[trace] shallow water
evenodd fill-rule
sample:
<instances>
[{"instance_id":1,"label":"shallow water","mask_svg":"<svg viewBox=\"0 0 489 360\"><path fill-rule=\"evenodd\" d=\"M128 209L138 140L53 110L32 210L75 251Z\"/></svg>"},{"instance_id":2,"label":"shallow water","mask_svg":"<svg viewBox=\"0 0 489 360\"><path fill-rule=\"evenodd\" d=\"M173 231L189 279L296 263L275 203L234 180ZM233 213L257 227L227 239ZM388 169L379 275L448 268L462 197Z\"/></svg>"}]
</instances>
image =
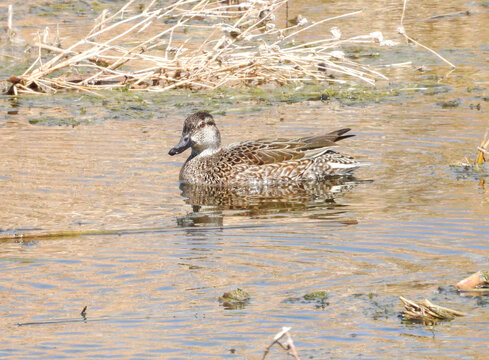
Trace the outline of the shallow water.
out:
<instances>
[{"instance_id":1,"label":"shallow water","mask_svg":"<svg viewBox=\"0 0 489 360\"><path fill-rule=\"evenodd\" d=\"M119 94L100 99L78 94L61 94L51 97L0 98L0 184L0 305L0 356L8 358L163 358L167 359L210 358L258 359L282 326L289 326L301 359L484 358L489 319L488 302L484 297L462 296L451 286L469 274L489 266L489 196L485 172L467 172L449 165L473 156L487 125L489 67L487 62L489 33L479 31L487 27L488 7L482 2L453 1L408 7L406 28L410 35L450 57L460 68L444 77L450 69L426 52L405 46L387 50L377 59L364 60L379 64L413 60L413 67L384 69L392 80L404 79L415 85L435 79L444 91L401 91L400 96L379 103L347 106L334 101L303 101L295 104L227 101L213 109L225 143L263 137L295 137L349 126L357 136L342 142L340 150L370 164L356 171L354 179L328 183L312 189L284 189L266 194L229 193L212 194L178 188L178 173L185 156L170 157L167 150L178 141L184 116L207 105L205 97L182 95L177 106L163 96ZM425 299L466 312L468 316L431 327L401 322L399 295L416 300ZM377 2L361 17L337 24L347 29L359 22L370 31L382 30L385 37L400 41L395 32L401 9L399 2ZM342 1L332 3L308 2L304 8L309 19L320 13L333 15L358 9ZM219 303L218 296L238 286L251 294L250 302L237 309L228 310ZM304 294L322 289L329 294L324 304L302 299ZM16 65L6 58L1 69L5 76ZM440 102L459 99L460 106L444 108ZM270 357L287 358L281 350L273 348ZM437 20L426 20L439 14L456 14ZM73 126L51 126L64 119ZM412 69L423 64L430 69L423 72ZM469 8L473 15L455 15ZM87 305L86 320L78 314ZM33 32L26 24L22 33ZM88 20L72 19L75 24Z\"/></svg>"}]
</instances>

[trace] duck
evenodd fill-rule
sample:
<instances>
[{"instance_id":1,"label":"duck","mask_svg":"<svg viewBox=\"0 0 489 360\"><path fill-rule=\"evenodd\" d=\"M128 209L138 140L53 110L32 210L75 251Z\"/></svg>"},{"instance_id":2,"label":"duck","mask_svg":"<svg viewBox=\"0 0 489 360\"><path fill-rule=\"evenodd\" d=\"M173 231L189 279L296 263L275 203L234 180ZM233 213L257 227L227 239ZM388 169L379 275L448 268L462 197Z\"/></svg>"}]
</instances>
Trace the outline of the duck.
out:
<instances>
[{"instance_id":1,"label":"duck","mask_svg":"<svg viewBox=\"0 0 489 360\"><path fill-rule=\"evenodd\" d=\"M351 157L340 153L332 149L338 141L355 136L347 133L352 129L344 128L323 134L289 139L280 138L270 139L247 140L225 146L221 145L221 134L212 115L205 111L199 111L187 117L184 122L181 138L177 145L169 149L169 155L173 156L191 148L191 152L180 170L179 179L182 183L198 185L262 185L309 181L315 181L336 176L349 176L361 164Z\"/></svg>"}]
</instances>

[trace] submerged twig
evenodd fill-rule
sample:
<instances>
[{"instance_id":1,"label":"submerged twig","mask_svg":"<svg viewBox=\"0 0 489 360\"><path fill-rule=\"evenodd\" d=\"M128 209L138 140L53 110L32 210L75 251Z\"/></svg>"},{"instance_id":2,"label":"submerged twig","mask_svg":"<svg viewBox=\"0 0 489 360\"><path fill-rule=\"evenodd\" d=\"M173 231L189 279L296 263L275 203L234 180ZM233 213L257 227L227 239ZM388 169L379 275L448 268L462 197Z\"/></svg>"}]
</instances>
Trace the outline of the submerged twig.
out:
<instances>
[{"instance_id":1,"label":"submerged twig","mask_svg":"<svg viewBox=\"0 0 489 360\"><path fill-rule=\"evenodd\" d=\"M86 314L87 306L84 306L84 307L80 313L80 314L85 321L86 319Z\"/></svg>"}]
</instances>

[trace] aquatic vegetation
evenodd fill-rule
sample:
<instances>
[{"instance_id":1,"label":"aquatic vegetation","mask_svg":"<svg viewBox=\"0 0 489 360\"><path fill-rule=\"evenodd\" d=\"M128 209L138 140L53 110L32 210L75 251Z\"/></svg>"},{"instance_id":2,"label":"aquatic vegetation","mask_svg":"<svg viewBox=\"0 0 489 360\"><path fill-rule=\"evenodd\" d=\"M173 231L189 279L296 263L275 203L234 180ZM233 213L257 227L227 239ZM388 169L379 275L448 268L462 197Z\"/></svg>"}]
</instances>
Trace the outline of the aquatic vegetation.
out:
<instances>
[{"instance_id":1,"label":"aquatic vegetation","mask_svg":"<svg viewBox=\"0 0 489 360\"><path fill-rule=\"evenodd\" d=\"M395 316L396 312L395 307L396 298L392 296L387 296L384 294L381 295L376 293L368 292L370 293L361 293L353 294L348 300L348 302L353 301L358 301L358 298L362 300L364 304L362 307L362 311L364 315L375 320L386 319L390 318Z\"/></svg>"},{"instance_id":2,"label":"aquatic vegetation","mask_svg":"<svg viewBox=\"0 0 489 360\"><path fill-rule=\"evenodd\" d=\"M462 102L460 99L451 99L453 100L449 100L437 102L438 103L436 104L445 109L448 108L454 108L460 106Z\"/></svg>"},{"instance_id":3,"label":"aquatic vegetation","mask_svg":"<svg viewBox=\"0 0 489 360\"><path fill-rule=\"evenodd\" d=\"M324 303L328 296L326 292L327 291L316 291L314 292L308 293L303 296L304 300L309 301L313 301L317 302Z\"/></svg>"},{"instance_id":4,"label":"aquatic vegetation","mask_svg":"<svg viewBox=\"0 0 489 360\"><path fill-rule=\"evenodd\" d=\"M340 84L329 85L310 82L306 82L298 86L291 84L287 85L256 87L229 87L216 89L212 91L206 91L204 96L199 96L199 93L190 93L183 97L181 93L167 92L168 99L176 99L179 95L184 101L175 105L180 107L188 105L189 102L195 102L195 108L203 108L215 111L225 108L227 112L236 112L232 109L256 105L266 106L281 103L296 103L304 101L337 101L342 104L346 105L369 104L392 100L400 94L400 86L392 87L374 87L357 85L353 86L349 86Z\"/></svg>"},{"instance_id":5,"label":"aquatic vegetation","mask_svg":"<svg viewBox=\"0 0 489 360\"><path fill-rule=\"evenodd\" d=\"M244 307L244 305L248 303L250 299L250 295L245 291L239 288L237 288L231 291L226 292L221 296L219 298L219 302L227 309L239 309Z\"/></svg>"},{"instance_id":6,"label":"aquatic vegetation","mask_svg":"<svg viewBox=\"0 0 489 360\"><path fill-rule=\"evenodd\" d=\"M468 93L479 92L486 90L486 88L478 86L468 86L466 90Z\"/></svg>"},{"instance_id":7,"label":"aquatic vegetation","mask_svg":"<svg viewBox=\"0 0 489 360\"><path fill-rule=\"evenodd\" d=\"M53 118L48 117L44 118L33 118L28 120L29 124L34 125L60 126L70 126L74 127L84 123L89 123L89 121L79 121L81 120L70 117L72 118Z\"/></svg>"},{"instance_id":8,"label":"aquatic vegetation","mask_svg":"<svg viewBox=\"0 0 489 360\"><path fill-rule=\"evenodd\" d=\"M296 303L303 304L314 304L316 308L324 309L325 307L329 305L327 292L322 290L317 290L319 291L314 291L306 294L300 297L293 297L289 298L284 301L285 303L298 304Z\"/></svg>"}]
</instances>

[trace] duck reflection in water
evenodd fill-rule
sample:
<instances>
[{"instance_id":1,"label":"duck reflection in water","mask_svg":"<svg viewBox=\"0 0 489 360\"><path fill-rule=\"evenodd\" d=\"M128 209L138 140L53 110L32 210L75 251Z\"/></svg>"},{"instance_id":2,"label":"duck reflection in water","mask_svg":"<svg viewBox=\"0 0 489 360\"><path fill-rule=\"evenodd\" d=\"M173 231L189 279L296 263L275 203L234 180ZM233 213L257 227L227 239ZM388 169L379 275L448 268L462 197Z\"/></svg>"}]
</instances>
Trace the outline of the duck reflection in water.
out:
<instances>
[{"instance_id":1,"label":"duck reflection in water","mask_svg":"<svg viewBox=\"0 0 489 360\"><path fill-rule=\"evenodd\" d=\"M297 213L303 217L327 219L342 222L341 215L345 213L347 205L338 204L334 201L355 187L361 182L352 177L336 177L314 182L305 182L285 184L278 186L250 186L246 187L224 186L196 185L181 183L180 188L187 204L192 206L192 213L177 219L178 224L182 226L208 225L217 226L223 226L223 212L227 210L234 210L231 215L249 217L264 216L276 216L280 214L288 214Z\"/></svg>"},{"instance_id":2,"label":"duck reflection in water","mask_svg":"<svg viewBox=\"0 0 489 360\"><path fill-rule=\"evenodd\" d=\"M168 152L172 156L191 148L191 153L181 169L180 174L182 194L193 207L194 213L201 212L203 207L211 207L222 210L236 209L245 210L251 213L265 213L272 210L291 211L305 208L319 201L323 203L334 203L334 198L352 187L355 182L350 173L361 165L352 158L334 151L337 141L354 136L349 134L345 135L350 129L346 128L324 134L292 139L264 139L242 142L222 147L220 133L212 116L206 112L197 112L185 120L181 138L178 144ZM213 217L206 219L201 217L201 222L217 220Z\"/></svg>"}]
</instances>

